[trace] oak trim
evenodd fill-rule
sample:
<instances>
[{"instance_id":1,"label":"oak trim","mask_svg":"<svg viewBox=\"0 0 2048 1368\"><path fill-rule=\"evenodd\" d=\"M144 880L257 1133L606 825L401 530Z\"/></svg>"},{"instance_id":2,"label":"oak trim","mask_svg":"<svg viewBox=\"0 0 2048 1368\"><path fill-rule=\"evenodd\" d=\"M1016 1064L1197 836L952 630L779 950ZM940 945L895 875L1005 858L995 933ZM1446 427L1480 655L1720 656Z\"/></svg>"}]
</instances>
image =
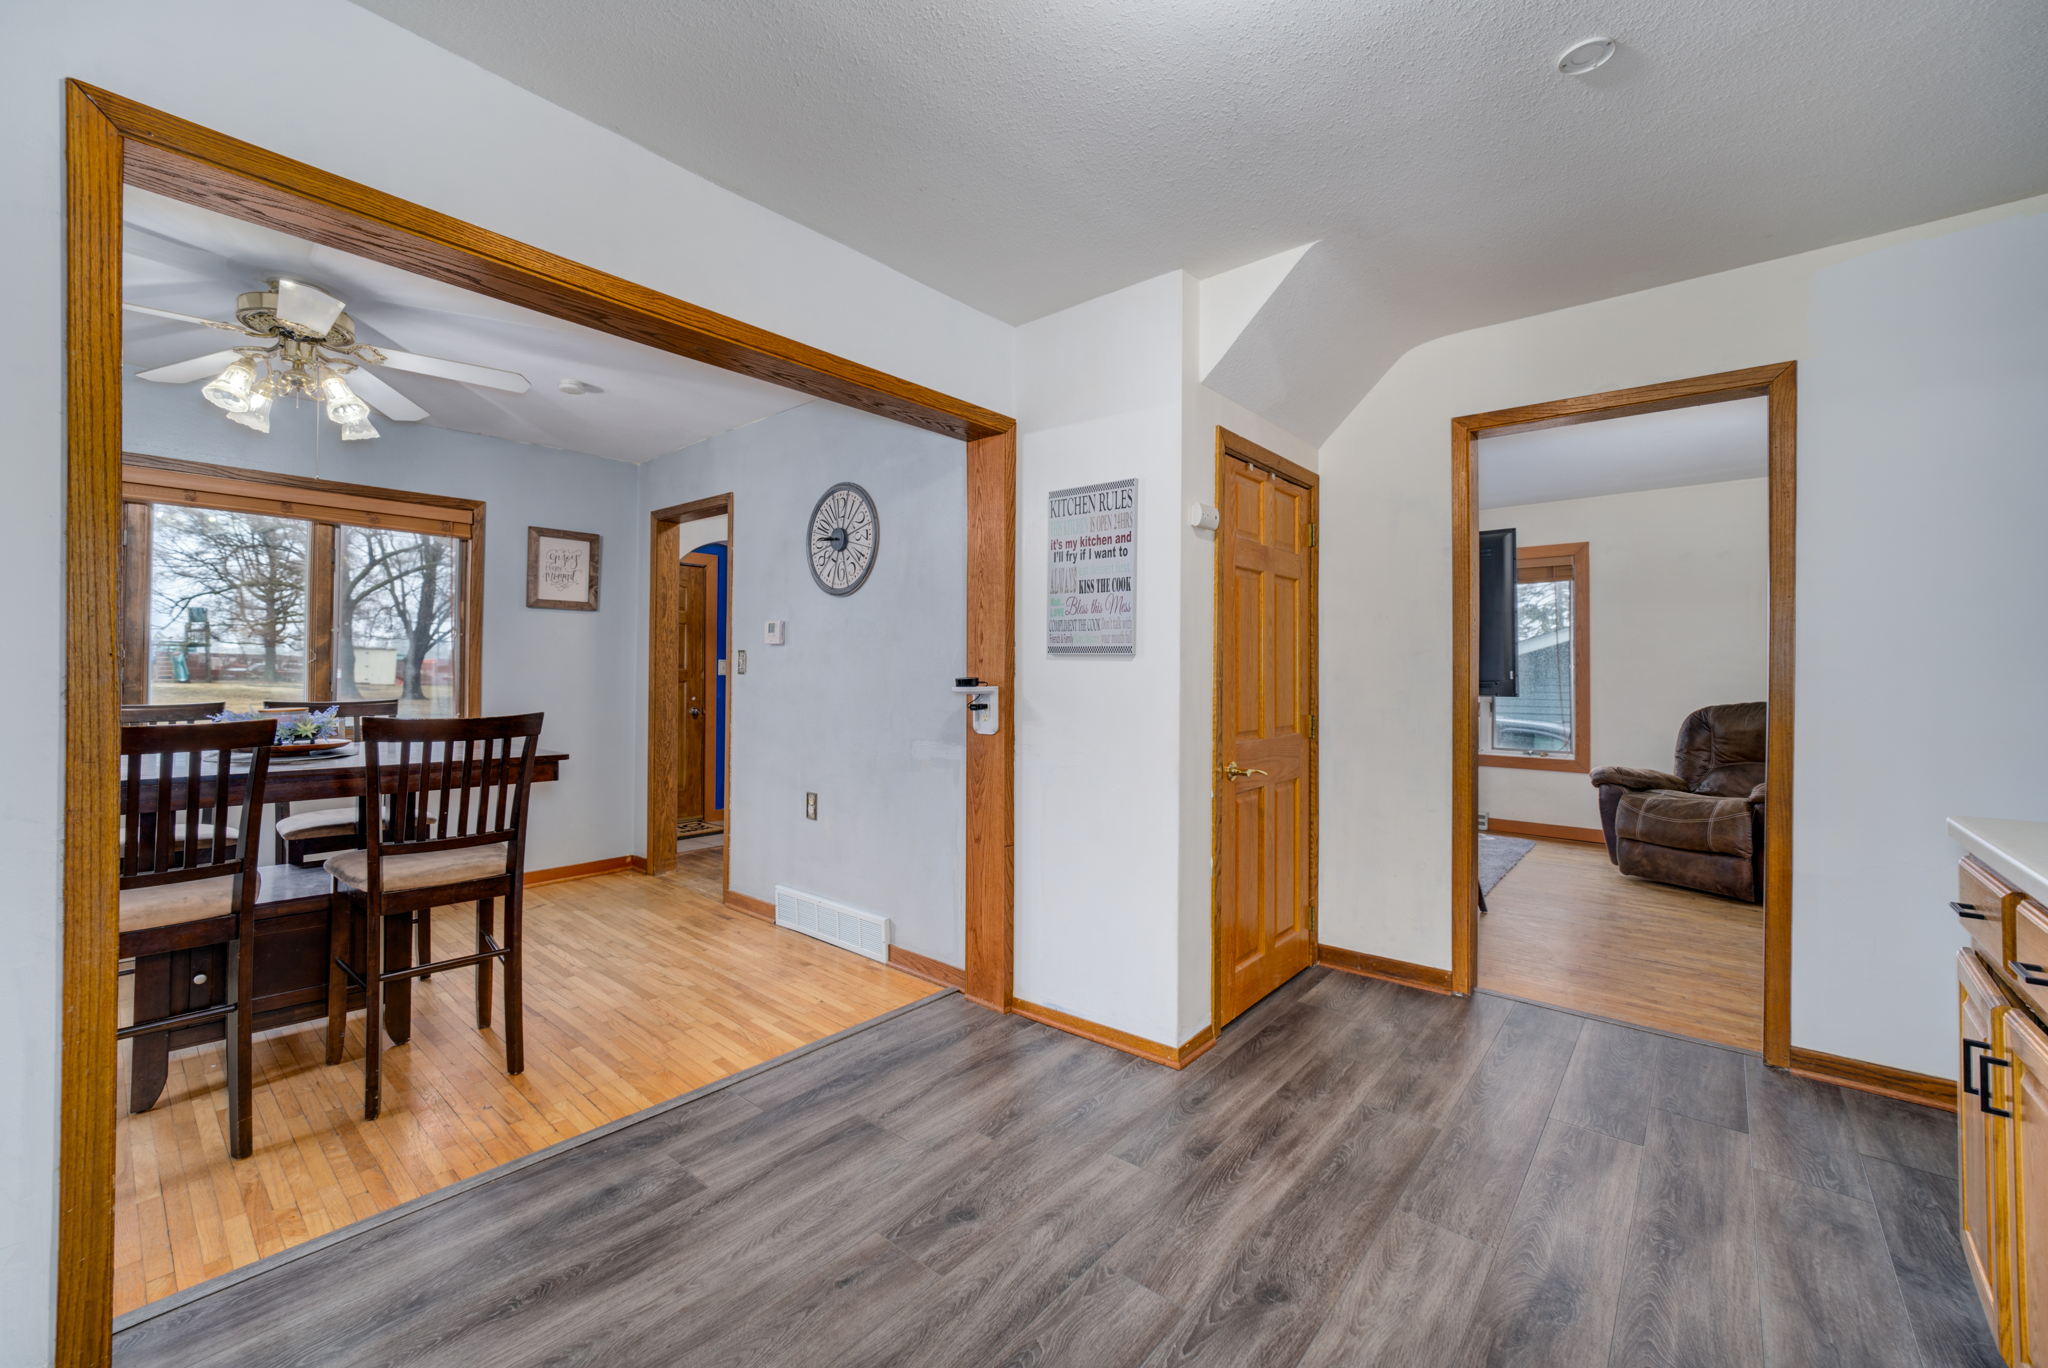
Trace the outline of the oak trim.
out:
<instances>
[{"instance_id":1,"label":"oak trim","mask_svg":"<svg viewBox=\"0 0 2048 1368\"><path fill-rule=\"evenodd\" d=\"M1766 807L1764 1061L1779 1068L1790 1065L1791 904L1796 542L1796 362L1787 362L1452 418L1450 423L1453 573L1452 685L1452 990L1471 993L1478 976L1477 847L1477 688L1476 537L1474 533L1473 442L1480 433L1534 430L1603 418L1687 407L1726 399L1762 396L1769 400L1769 665L1766 781L1773 799Z\"/></svg>"},{"instance_id":2,"label":"oak trim","mask_svg":"<svg viewBox=\"0 0 2048 1368\"><path fill-rule=\"evenodd\" d=\"M1224 791L1218 778L1226 762L1227 740L1222 707L1225 667L1223 656L1228 570L1219 535L1211 540L1212 562L1211 822L1210 956L1211 1022L1218 1023L1222 1016L1222 896L1224 865L1222 842ZM1226 496L1226 463L1233 458L1261 468L1308 490L1311 528L1320 522L1318 474L1246 438L1218 425L1215 440L1215 491L1219 510ZM1312 726L1307 741L1307 781L1309 788L1308 875L1309 935L1319 945L1319 727ZM1319 549L1313 537L1307 552L1308 688L1311 718L1319 717Z\"/></svg>"},{"instance_id":3,"label":"oak trim","mask_svg":"<svg viewBox=\"0 0 2048 1368\"><path fill-rule=\"evenodd\" d=\"M947 988L964 989L967 977L964 970L893 944L887 947L888 963L890 967Z\"/></svg>"},{"instance_id":4,"label":"oak trim","mask_svg":"<svg viewBox=\"0 0 2048 1368\"><path fill-rule=\"evenodd\" d=\"M1589 543L1577 542L1533 546L1517 550L1517 567L1569 565L1573 594L1572 613L1573 685L1573 754L1568 757L1522 755L1479 751L1476 760L1481 766L1589 774L1592 743L1590 637L1590 568Z\"/></svg>"},{"instance_id":5,"label":"oak trim","mask_svg":"<svg viewBox=\"0 0 2048 1368\"><path fill-rule=\"evenodd\" d=\"M117 676L121 409L120 397L123 146L121 131L95 106L84 87L67 86L67 348L66 629L62 1042L54 1362L87 1368L108 1363L111 1354L117 990L117 880L115 852L119 707Z\"/></svg>"},{"instance_id":6,"label":"oak trim","mask_svg":"<svg viewBox=\"0 0 2048 1368\"><path fill-rule=\"evenodd\" d=\"M968 442L970 547L989 551L969 567L969 667L1008 688L1014 651L1014 419L654 291L75 80L67 82L67 497L63 1044L55 1356L68 1367L105 1365L110 1354L115 1033L115 826L120 469L121 219L123 185L130 184L651 346ZM990 1006L1004 1007L1009 995L1013 742L1009 725L994 738L969 738L968 979ZM465 547L463 692L467 711L480 711L483 536L479 525Z\"/></svg>"},{"instance_id":7,"label":"oak trim","mask_svg":"<svg viewBox=\"0 0 2048 1368\"><path fill-rule=\"evenodd\" d=\"M1487 833L1492 834L1587 843L1605 845L1604 832L1599 828L1580 827L1494 818L1489 818Z\"/></svg>"},{"instance_id":8,"label":"oak trim","mask_svg":"<svg viewBox=\"0 0 2048 1368\"><path fill-rule=\"evenodd\" d=\"M1453 992L1451 971L1320 943L1317 948L1317 963L1332 969L1356 975L1380 979L1440 994Z\"/></svg>"},{"instance_id":9,"label":"oak trim","mask_svg":"<svg viewBox=\"0 0 2048 1368\"><path fill-rule=\"evenodd\" d=\"M722 900L725 906L737 911L772 922L775 918L775 908L773 903L728 888L725 892Z\"/></svg>"},{"instance_id":10,"label":"oak trim","mask_svg":"<svg viewBox=\"0 0 2048 1368\"><path fill-rule=\"evenodd\" d=\"M1952 1112L1957 1109L1955 1081L1794 1046L1790 1051L1789 1070L1803 1077Z\"/></svg>"},{"instance_id":11,"label":"oak trim","mask_svg":"<svg viewBox=\"0 0 2048 1368\"><path fill-rule=\"evenodd\" d=\"M75 80L69 84L124 137L126 182L220 213L240 218L725 369L964 440L1010 430L1013 419L567 259Z\"/></svg>"},{"instance_id":12,"label":"oak trim","mask_svg":"<svg viewBox=\"0 0 2048 1368\"><path fill-rule=\"evenodd\" d=\"M1014 788L1016 720L1020 714L1015 693L1017 574L1016 528L1017 496L1015 432L1007 430L974 438L967 443L967 584L966 671L998 688L1002 724L994 735L980 735L971 725L972 714L963 709L961 725L965 743L965 996L997 1011L1009 1010L1014 973Z\"/></svg>"},{"instance_id":13,"label":"oak trim","mask_svg":"<svg viewBox=\"0 0 2048 1368\"><path fill-rule=\"evenodd\" d=\"M1214 1023L1206 1025L1179 1046L1170 1046L1055 1009L1013 998L1010 1009L1017 1015L1067 1033L1176 1070L1182 1069L1213 1047L1218 1037Z\"/></svg>"},{"instance_id":14,"label":"oak trim","mask_svg":"<svg viewBox=\"0 0 2048 1368\"><path fill-rule=\"evenodd\" d=\"M126 497L216 507L205 496L219 495L264 501L262 510L284 517L367 526L391 526L388 516L417 522L439 535L467 538L485 505L483 500L421 493L278 472L265 471L131 452L123 454L121 474ZM126 494L126 485L151 490L149 494Z\"/></svg>"},{"instance_id":15,"label":"oak trim","mask_svg":"<svg viewBox=\"0 0 2048 1368\"><path fill-rule=\"evenodd\" d=\"M528 887L569 881L622 871L645 871L645 858L635 855L621 855L597 860L527 871L523 881Z\"/></svg>"}]
</instances>

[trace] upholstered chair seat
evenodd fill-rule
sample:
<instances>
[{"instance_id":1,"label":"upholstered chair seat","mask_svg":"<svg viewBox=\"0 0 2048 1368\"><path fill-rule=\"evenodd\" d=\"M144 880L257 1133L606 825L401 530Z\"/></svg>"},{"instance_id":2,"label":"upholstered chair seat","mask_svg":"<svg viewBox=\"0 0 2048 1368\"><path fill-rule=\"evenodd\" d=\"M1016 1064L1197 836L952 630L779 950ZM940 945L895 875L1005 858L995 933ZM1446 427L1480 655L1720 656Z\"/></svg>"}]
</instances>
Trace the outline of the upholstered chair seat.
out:
<instances>
[{"instance_id":1,"label":"upholstered chair seat","mask_svg":"<svg viewBox=\"0 0 2048 1368\"><path fill-rule=\"evenodd\" d=\"M1611 861L1626 875L1683 886L1751 903L1761 902L1763 889L1766 705L1760 702L1706 707L1688 715L1680 729L1672 772L1629 766L1601 766L1589 776L1599 795L1603 832Z\"/></svg>"},{"instance_id":2,"label":"upholstered chair seat","mask_svg":"<svg viewBox=\"0 0 2048 1368\"><path fill-rule=\"evenodd\" d=\"M119 896L119 931L125 933L232 915L235 910L233 899L233 877L224 877L160 884L122 890Z\"/></svg>"},{"instance_id":3,"label":"upholstered chair seat","mask_svg":"<svg viewBox=\"0 0 2048 1368\"><path fill-rule=\"evenodd\" d=\"M462 884L478 880L504 877L507 872L508 847L502 844L384 857L381 868L384 889L394 892L413 891ZM333 855L324 864L329 873L346 888L359 890L368 888L368 852L360 850Z\"/></svg>"}]
</instances>

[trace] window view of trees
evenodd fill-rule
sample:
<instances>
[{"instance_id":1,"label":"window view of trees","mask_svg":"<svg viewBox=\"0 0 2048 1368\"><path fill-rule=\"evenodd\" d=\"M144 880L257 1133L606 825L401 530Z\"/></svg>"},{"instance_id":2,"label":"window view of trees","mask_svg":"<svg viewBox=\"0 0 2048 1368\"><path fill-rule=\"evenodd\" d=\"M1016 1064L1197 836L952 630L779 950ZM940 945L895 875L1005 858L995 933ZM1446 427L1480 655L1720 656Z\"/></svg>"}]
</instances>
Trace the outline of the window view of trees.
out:
<instances>
[{"instance_id":1,"label":"window view of trees","mask_svg":"<svg viewBox=\"0 0 2048 1368\"><path fill-rule=\"evenodd\" d=\"M170 683L185 683L196 674L208 681L225 680L304 687L310 522L226 511L158 505L152 524L152 637Z\"/></svg>"},{"instance_id":2,"label":"window view of trees","mask_svg":"<svg viewBox=\"0 0 2048 1368\"><path fill-rule=\"evenodd\" d=\"M163 503L149 505L147 685L129 695L158 702L221 700L240 711L280 697L399 699L403 716L450 716L460 712L456 642L462 581L462 543L453 537ZM333 583L316 591L332 595L332 614L312 612L314 562L332 549ZM309 667L331 663L331 674L309 679ZM332 624L326 640L314 640L315 622Z\"/></svg>"},{"instance_id":3,"label":"window view of trees","mask_svg":"<svg viewBox=\"0 0 2048 1368\"><path fill-rule=\"evenodd\" d=\"M454 713L453 645L459 548L454 539L418 533L351 527L339 529L334 648L336 698L401 698L405 715L446 715Z\"/></svg>"}]
</instances>

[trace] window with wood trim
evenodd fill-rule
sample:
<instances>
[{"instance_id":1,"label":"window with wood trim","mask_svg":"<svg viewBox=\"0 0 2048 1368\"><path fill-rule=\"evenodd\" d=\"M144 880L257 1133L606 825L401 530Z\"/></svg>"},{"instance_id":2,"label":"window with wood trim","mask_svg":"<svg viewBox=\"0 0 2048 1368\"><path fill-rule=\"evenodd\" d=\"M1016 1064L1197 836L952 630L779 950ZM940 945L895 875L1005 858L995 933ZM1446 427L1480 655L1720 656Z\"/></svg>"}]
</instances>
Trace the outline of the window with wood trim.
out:
<instances>
[{"instance_id":1,"label":"window with wood trim","mask_svg":"<svg viewBox=\"0 0 2048 1368\"><path fill-rule=\"evenodd\" d=\"M481 502L133 455L123 465L122 699L130 703L221 701L242 712L268 701L398 699L405 717L454 716L478 712L478 626L481 616Z\"/></svg>"},{"instance_id":2,"label":"window with wood trim","mask_svg":"<svg viewBox=\"0 0 2048 1368\"><path fill-rule=\"evenodd\" d=\"M1588 543L1524 546L1517 551L1516 621L1517 695L1481 699L1480 764L1586 771L1590 736L1589 624L1590 610Z\"/></svg>"}]
</instances>

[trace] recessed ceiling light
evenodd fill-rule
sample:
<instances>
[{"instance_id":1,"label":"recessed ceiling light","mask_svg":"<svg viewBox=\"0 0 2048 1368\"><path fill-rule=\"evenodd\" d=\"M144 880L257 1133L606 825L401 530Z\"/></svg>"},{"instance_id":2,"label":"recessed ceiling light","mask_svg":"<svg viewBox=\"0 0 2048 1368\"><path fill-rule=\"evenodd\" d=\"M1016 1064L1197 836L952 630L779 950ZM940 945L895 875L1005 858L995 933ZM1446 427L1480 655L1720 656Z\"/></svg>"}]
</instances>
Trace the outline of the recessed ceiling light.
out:
<instances>
[{"instance_id":1,"label":"recessed ceiling light","mask_svg":"<svg viewBox=\"0 0 2048 1368\"><path fill-rule=\"evenodd\" d=\"M1614 54L1617 45L1613 39L1602 36L1594 36L1580 41L1563 52L1557 60L1557 69L1562 75L1577 76L1587 74L1607 62Z\"/></svg>"}]
</instances>

